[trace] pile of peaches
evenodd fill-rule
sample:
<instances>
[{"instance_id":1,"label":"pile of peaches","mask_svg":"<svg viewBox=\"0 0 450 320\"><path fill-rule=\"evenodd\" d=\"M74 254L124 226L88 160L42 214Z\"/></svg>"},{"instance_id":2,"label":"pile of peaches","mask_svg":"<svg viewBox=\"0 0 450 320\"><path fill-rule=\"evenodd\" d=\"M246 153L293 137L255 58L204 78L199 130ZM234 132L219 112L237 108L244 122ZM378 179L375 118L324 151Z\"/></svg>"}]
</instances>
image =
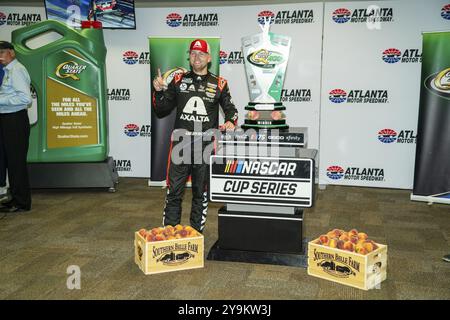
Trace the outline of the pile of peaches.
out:
<instances>
[{"instance_id":1,"label":"pile of peaches","mask_svg":"<svg viewBox=\"0 0 450 320\"><path fill-rule=\"evenodd\" d=\"M157 227L150 230L142 229L138 231L141 236L148 242L170 240L179 239L183 238L196 237L202 235L190 226L177 225L174 227L169 225L164 227Z\"/></svg>"},{"instance_id":2,"label":"pile of peaches","mask_svg":"<svg viewBox=\"0 0 450 320\"><path fill-rule=\"evenodd\" d=\"M368 239L368 235L362 232L358 232L355 228L347 232L340 229L334 229L326 234L327 235L322 235L313 242L317 244L348 251L351 252L355 252L359 254L365 255L377 249L378 248L377 244L373 241Z\"/></svg>"}]
</instances>

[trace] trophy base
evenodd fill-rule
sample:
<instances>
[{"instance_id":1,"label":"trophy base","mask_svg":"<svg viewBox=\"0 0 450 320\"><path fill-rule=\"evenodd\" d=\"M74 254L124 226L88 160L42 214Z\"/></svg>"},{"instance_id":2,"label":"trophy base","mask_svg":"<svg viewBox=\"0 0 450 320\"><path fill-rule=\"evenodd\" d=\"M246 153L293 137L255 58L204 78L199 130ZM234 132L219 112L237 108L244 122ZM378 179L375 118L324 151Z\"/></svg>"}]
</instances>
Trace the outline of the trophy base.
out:
<instances>
[{"instance_id":1,"label":"trophy base","mask_svg":"<svg viewBox=\"0 0 450 320\"><path fill-rule=\"evenodd\" d=\"M266 103L256 102L249 102L245 109L249 111L243 125L241 127L244 129L271 129L286 130L290 127L286 123L285 115L282 111L286 109L281 102Z\"/></svg>"},{"instance_id":2,"label":"trophy base","mask_svg":"<svg viewBox=\"0 0 450 320\"><path fill-rule=\"evenodd\" d=\"M289 129L289 125L285 124L263 124L265 125L259 124L251 124L243 123L245 124L241 125L241 128L245 130L250 129L262 130L271 129L277 129L281 131L286 131Z\"/></svg>"}]
</instances>

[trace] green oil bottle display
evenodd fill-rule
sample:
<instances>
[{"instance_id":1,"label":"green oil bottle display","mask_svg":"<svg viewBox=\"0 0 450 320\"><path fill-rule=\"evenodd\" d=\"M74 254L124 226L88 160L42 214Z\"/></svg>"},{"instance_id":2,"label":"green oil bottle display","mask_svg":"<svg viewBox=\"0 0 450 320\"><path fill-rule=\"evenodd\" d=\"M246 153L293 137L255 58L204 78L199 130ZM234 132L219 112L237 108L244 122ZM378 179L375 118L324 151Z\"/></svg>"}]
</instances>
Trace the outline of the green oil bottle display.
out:
<instances>
[{"instance_id":1,"label":"green oil bottle display","mask_svg":"<svg viewBox=\"0 0 450 320\"><path fill-rule=\"evenodd\" d=\"M28 155L28 162L93 162L105 160L108 155L107 106L106 71L105 67L106 51L103 35L103 31L95 21L89 21L83 22L81 30L76 30L56 21L50 20L40 23L12 31L12 40L14 44L17 58L27 69L30 75L32 83L37 95L37 122L31 125L30 141ZM54 31L62 37L57 40L34 49L27 46L28 41Z\"/></svg>"}]
</instances>

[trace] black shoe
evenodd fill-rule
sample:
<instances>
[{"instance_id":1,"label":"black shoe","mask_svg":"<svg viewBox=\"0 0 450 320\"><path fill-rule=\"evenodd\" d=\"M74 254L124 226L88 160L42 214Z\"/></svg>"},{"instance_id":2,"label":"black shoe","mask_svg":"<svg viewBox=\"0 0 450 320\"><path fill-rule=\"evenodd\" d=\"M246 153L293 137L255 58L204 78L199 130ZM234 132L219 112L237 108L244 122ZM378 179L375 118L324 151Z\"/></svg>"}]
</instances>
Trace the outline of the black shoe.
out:
<instances>
[{"instance_id":1,"label":"black shoe","mask_svg":"<svg viewBox=\"0 0 450 320\"><path fill-rule=\"evenodd\" d=\"M1 204L0 202L1 206L0 208L9 208L15 206L15 205L12 200L8 200L10 201L1 202Z\"/></svg>"},{"instance_id":2,"label":"black shoe","mask_svg":"<svg viewBox=\"0 0 450 320\"><path fill-rule=\"evenodd\" d=\"M0 208L0 212L12 213L17 212L23 212L30 211L30 209L26 208L19 207L15 205L13 205L9 207L4 207Z\"/></svg>"}]
</instances>

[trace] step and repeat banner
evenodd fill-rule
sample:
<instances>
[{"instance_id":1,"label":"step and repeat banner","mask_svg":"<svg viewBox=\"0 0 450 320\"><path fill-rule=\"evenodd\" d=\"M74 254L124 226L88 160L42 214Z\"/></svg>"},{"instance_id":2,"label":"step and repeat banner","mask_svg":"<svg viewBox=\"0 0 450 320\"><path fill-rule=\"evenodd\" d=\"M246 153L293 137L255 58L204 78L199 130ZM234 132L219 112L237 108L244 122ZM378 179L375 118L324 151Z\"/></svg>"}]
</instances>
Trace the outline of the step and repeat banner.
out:
<instances>
[{"instance_id":1,"label":"step and repeat banner","mask_svg":"<svg viewBox=\"0 0 450 320\"><path fill-rule=\"evenodd\" d=\"M450 1L385 1L326 3L324 11L324 27L320 135L320 168L319 183L375 187L412 188L414 168L419 104L422 49L422 31L450 30ZM368 14L366 8L372 6Z\"/></svg>"},{"instance_id":2,"label":"step and repeat banner","mask_svg":"<svg viewBox=\"0 0 450 320\"><path fill-rule=\"evenodd\" d=\"M308 147L319 149L320 165L319 183L400 188L412 188L418 112L423 31L450 30L450 2L446 0L414 0L410 1L385 1L310 3L224 7L158 8L136 8L136 30L104 30L107 49L107 80L108 86L110 155L114 157L120 176L137 177L150 177L151 149L150 59L148 37L220 37L220 75L228 80L232 96L240 114L239 124L243 123L244 107L249 100L241 47L241 37L261 32L259 24L266 16L275 18L270 32L292 36L292 44L282 99L286 106L287 122L291 127L309 127ZM11 40L11 31L22 26L46 20L44 7L0 7L0 39Z\"/></svg>"},{"instance_id":3,"label":"step and repeat banner","mask_svg":"<svg viewBox=\"0 0 450 320\"><path fill-rule=\"evenodd\" d=\"M148 37L220 37L221 44L220 55L220 75L228 80L233 99L240 113L239 124L243 123L244 109L249 100L248 92L241 49L241 37L261 32L259 22L268 17L274 17L271 32L292 36L292 45L282 98L287 108L287 121L290 126L309 127L309 147L319 148L320 87L323 3L302 3L302 4L191 8L136 8L136 30L104 30L105 42L108 49L107 60L107 81L108 85L110 154L115 160L120 176L139 177L150 177L151 149L150 63ZM44 7L0 7L0 39L10 40L11 31L24 25L46 20ZM167 158L168 155L153 155Z\"/></svg>"}]
</instances>

